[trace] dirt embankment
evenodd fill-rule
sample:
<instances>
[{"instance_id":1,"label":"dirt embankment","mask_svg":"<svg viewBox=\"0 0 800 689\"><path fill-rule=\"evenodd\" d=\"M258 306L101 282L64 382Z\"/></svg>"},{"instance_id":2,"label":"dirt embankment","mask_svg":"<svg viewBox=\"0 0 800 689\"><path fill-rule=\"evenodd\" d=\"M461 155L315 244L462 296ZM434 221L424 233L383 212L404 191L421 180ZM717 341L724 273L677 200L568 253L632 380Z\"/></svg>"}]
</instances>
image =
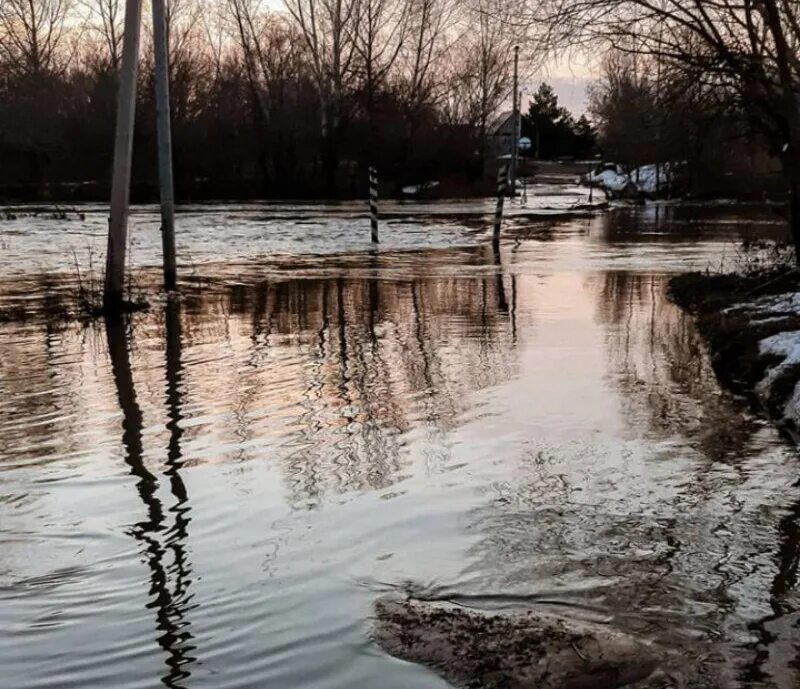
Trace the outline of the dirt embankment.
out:
<instances>
[{"instance_id":1,"label":"dirt embankment","mask_svg":"<svg viewBox=\"0 0 800 689\"><path fill-rule=\"evenodd\" d=\"M669 293L671 300L695 315L699 329L708 345L714 370L721 382L735 392L747 397L755 409L767 415L795 437L800 428L800 289L800 270L780 270L749 275L715 275L694 273L677 276L670 281Z\"/></svg>"},{"instance_id":2,"label":"dirt embankment","mask_svg":"<svg viewBox=\"0 0 800 689\"><path fill-rule=\"evenodd\" d=\"M398 658L427 666L453 685L465 689L616 689L648 678L656 669L658 662L657 651L647 643L602 624L571 620L537 612L496 613L467 610L451 604L385 596L376 602L375 640L385 651Z\"/></svg>"}]
</instances>

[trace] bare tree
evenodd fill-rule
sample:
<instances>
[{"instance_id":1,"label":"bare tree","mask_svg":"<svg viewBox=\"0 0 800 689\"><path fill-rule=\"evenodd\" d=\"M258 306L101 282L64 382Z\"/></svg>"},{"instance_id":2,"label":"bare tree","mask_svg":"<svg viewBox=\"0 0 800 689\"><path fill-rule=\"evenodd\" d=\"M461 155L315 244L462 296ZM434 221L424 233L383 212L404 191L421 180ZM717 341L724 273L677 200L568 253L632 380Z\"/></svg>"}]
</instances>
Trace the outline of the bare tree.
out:
<instances>
[{"instance_id":1,"label":"bare tree","mask_svg":"<svg viewBox=\"0 0 800 689\"><path fill-rule=\"evenodd\" d=\"M470 177L475 159L476 123L485 123L492 109L504 101L502 53L508 37L499 31L494 6L507 0L473 0L486 9L482 17L458 0L284 0L288 11L275 11L274 0L168 0L171 94L177 193L236 195L319 194L326 191L358 193L358 178L339 159L381 162L387 181L442 168ZM46 194L63 182L95 179L102 185L108 169L121 49L124 0L0 0L0 148L3 152L0 185L23 186L32 194ZM144 125L154 116L152 92L152 44L145 29L138 104ZM136 181L148 186L152 167L151 127L142 127L135 141Z\"/></svg>"},{"instance_id":2,"label":"bare tree","mask_svg":"<svg viewBox=\"0 0 800 689\"><path fill-rule=\"evenodd\" d=\"M448 35L448 30L457 6L453 0L409 0L408 38L402 53L404 63L403 88L408 106L411 112L422 103L432 100L437 86L437 79L442 75L434 73L439 60L456 41L455 37Z\"/></svg>"},{"instance_id":3,"label":"bare tree","mask_svg":"<svg viewBox=\"0 0 800 689\"><path fill-rule=\"evenodd\" d=\"M320 126L323 142L322 163L328 191L334 191L336 172L338 168L343 120L345 116L346 96L352 89L356 76L354 65L356 54L355 34L358 21L360 0L284 0L284 4L303 37L320 104Z\"/></svg>"},{"instance_id":4,"label":"bare tree","mask_svg":"<svg viewBox=\"0 0 800 689\"><path fill-rule=\"evenodd\" d=\"M202 108L210 71L210 63L206 46L204 26L202 19L205 6L198 0L168 0L166 4L166 17L172 117L175 122L191 121ZM152 42L147 49L152 53Z\"/></svg>"},{"instance_id":5,"label":"bare tree","mask_svg":"<svg viewBox=\"0 0 800 689\"><path fill-rule=\"evenodd\" d=\"M545 0L530 6L528 20L538 39L555 48L577 44L610 47L633 54L649 56L682 75L683 79L697 88L733 94L752 125L771 142L774 152L779 156L791 194L791 227L798 259L800 263L800 64L797 56L800 45L800 3L784 0Z\"/></svg>"},{"instance_id":6,"label":"bare tree","mask_svg":"<svg viewBox=\"0 0 800 689\"><path fill-rule=\"evenodd\" d=\"M655 134L661 119L656 96L657 90L653 70L639 60L634 60L631 55L613 52L603 60L601 77L589 88L589 110L598 126L601 145L605 155L631 169L659 160L659 152L654 150ZM690 113L685 113L686 120Z\"/></svg>"},{"instance_id":7,"label":"bare tree","mask_svg":"<svg viewBox=\"0 0 800 689\"><path fill-rule=\"evenodd\" d=\"M268 118L267 100L269 93L279 79L285 76L287 63L290 57L298 53L294 44L302 40L300 36L293 34L284 18L271 12L264 0L224 0L225 4L226 16L230 24L229 33L235 42L245 68L250 87L253 91L254 100L260 107L264 118Z\"/></svg>"},{"instance_id":8,"label":"bare tree","mask_svg":"<svg viewBox=\"0 0 800 689\"><path fill-rule=\"evenodd\" d=\"M353 83L355 76L353 67L356 54L356 30L359 20L359 0L284 0L285 6L301 31L308 53L321 104L321 127L323 135L327 137L339 125L345 92Z\"/></svg>"},{"instance_id":9,"label":"bare tree","mask_svg":"<svg viewBox=\"0 0 800 689\"><path fill-rule=\"evenodd\" d=\"M8 71L13 75L22 76L35 76L64 69L68 63L70 55L60 51L66 41L68 30L68 18L73 5L72 0L5 0L0 7L0 61L4 62Z\"/></svg>"},{"instance_id":10,"label":"bare tree","mask_svg":"<svg viewBox=\"0 0 800 689\"><path fill-rule=\"evenodd\" d=\"M509 29L504 5L496 0L475 0L467 19L472 30L467 33L465 40L466 53L469 57L467 77L464 84L469 99L472 122L477 123L481 140L487 140L489 122L503 104L507 102L511 90L511 52L517 40L515 33Z\"/></svg>"},{"instance_id":11,"label":"bare tree","mask_svg":"<svg viewBox=\"0 0 800 689\"><path fill-rule=\"evenodd\" d=\"M374 125L375 109L375 100L378 90L385 85L389 74L395 65L407 35L410 4L405 0L361 0L355 28L354 44L357 55L356 71L361 82L361 87L366 99L366 108L371 129Z\"/></svg>"},{"instance_id":12,"label":"bare tree","mask_svg":"<svg viewBox=\"0 0 800 689\"><path fill-rule=\"evenodd\" d=\"M304 49L305 39L289 18L271 11L264 0L224 0L224 16L227 20L229 33L236 45L236 54L241 61L250 97L250 104L259 144L260 166L267 185L278 176L287 177L286 130L293 125L285 120L284 113L298 107L298 98L306 80L307 56Z\"/></svg>"},{"instance_id":13,"label":"bare tree","mask_svg":"<svg viewBox=\"0 0 800 689\"><path fill-rule=\"evenodd\" d=\"M227 3L214 2L210 4L202 16L201 23L205 38L205 44L212 67L213 79L216 84L221 77L228 46L225 17L227 10Z\"/></svg>"},{"instance_id":14,"label":"bare tree","mask_svg":"<svg viewBox=\"0 0 800 689\"><path fill-rule=\"evenodd\" d=\"M198 52L202 51L201 47L204 41L202 16L203 18L204 5L197 0L169 0L166 4L166 14L170 64L176 65L183 61L193 62Z\"/></svg>"},{"instance_id":15,"label":"bare tree","mask_svg":"<svg viewBox=\"0 0 800 689\"><path fill-rule=\"evenodd\" d=\"M123 29L123 9L121 0L81 0L81 5L88 11L88 27L93 35L98 37L107 66L114 71L118 70L121 57Z\"/></svg>"}]
</instances>

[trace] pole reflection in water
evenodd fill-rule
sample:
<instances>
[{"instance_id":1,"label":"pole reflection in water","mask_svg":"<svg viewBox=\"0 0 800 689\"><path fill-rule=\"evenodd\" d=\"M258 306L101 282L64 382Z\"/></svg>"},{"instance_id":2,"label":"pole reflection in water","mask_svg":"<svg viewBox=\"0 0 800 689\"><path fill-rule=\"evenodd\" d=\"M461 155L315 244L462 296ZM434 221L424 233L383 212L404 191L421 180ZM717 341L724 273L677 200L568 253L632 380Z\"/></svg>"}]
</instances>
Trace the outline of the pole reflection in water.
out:
<instances>
[{"instance_id":1,"label":"pole reflection in water","mask_svg":"<svg viewBox=\"0 0 800 689\"><path fill-rule=\"evenodd\" d=\"M519 227L494 254L488 242L478 248L287 258L278 266L213 264L185 285L181 303L135 316L135 325L108 322L106 333L70 322L0 323L0 541L1 685L20 689L105 687L109 676L127 687L190 689L428 687L437 681L425 671L369 650L369 610L382 585L415 587L469 605L501 608L543 604L568 617L609 619L612 626L655 642L676 688L797 689L800 519L797 452L719 386L694 323L664 297L668 275L689 266L701 269L727 246L733 226L670 208L654 233L647 209ZM646 686L664 689L664 676Z\"/></svg>"},{"instance_id":2,"label":"pole reflection in water","mask_svg":"<svg viewBox=\"0 0 800 689\"><path fill-rule=\"evenodd\" d=\"M194 649L187 615L191 598L189 590L191 571L185 547L189 520L186 488L180 475L181 459L181 350L180 305L171 302L166 309L166 380L169 442L165 475L169 481L171 492L176 501L167 515L158 494L159 483L157 477L146 467L143 456L143 415L137 400L130 359L129 335L126 321L119 318L107 319L105 323L109 355L119 404L123 414L123 443L126 462L137 481L136 488L147 513L146 518L132 526L129 532L142 546L143 554L150 571L150 600L146 607L155 611L158 637L156 641L166 654L167 671L161 682L171 689L183 689L190 674L188 667L196 660L191 654ZM169 566L165 557L168 550L172 551L173 563Z\"/></svg>"},{"instance_id":3,"label":"pole reflection in water","mask_svg":"<svg viewBox=\"0 0 800 689\"><path fill-rule=\"evenodd\" d=\"M373 260L372 267L372 274L369 280L369 305L368 309L369 317L368 324L370 341L373 349L373 353L377 353L377 348L378 340L376 332L376 326L380 317L379 306L380 302L379 283L379 269L377 263Z\"/></svg>"},{"instance_id":4,"label":"pole reflection in water","mask_svg":"<svg viewBox=\"0 0 800 689\"><path fill-rule=\"evenodd\" d=\"M338 361L340 374L338 387L341 401L344 406L343 414L347 420L348 424L352 424L354 421L352 400L349 393L349 365L348 342L348 334L344 304L344 291L342 279L338 279L336 284L337 292L337 312L339 355Z\"/></svg>"},{"instance_id":5,"label":"pole reflection in water","mask_svg":"<svg viewBox=\"0 0 800 689\"><path fill-rule=\"evenodd\" d=\"M494 262L496 269L496 284L498 295L498 309L500 313L508 314L509 310L509 306L506 295L504 281L503 268L500 250L500 246L494 246Z\"/></svg>"}]
</instances>

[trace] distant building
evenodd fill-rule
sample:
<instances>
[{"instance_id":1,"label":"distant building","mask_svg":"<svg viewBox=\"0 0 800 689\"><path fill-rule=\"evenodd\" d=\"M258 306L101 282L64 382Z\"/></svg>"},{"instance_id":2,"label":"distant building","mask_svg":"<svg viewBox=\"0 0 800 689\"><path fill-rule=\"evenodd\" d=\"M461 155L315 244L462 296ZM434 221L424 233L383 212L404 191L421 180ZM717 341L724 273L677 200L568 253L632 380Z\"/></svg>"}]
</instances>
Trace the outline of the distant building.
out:
<instances>
[{"instance_id":1,"label":"distant building","mask_svg":"<svg viewBox=\"0 0 800 689\"><path fill-rule=\"evenodd\" d=\"M491 136L494 153L499 157L511 155L512 153L514 138L514 115L513 111L505 111L496 118L491 125L489 131Z\"/></svg>"}]
</instances>

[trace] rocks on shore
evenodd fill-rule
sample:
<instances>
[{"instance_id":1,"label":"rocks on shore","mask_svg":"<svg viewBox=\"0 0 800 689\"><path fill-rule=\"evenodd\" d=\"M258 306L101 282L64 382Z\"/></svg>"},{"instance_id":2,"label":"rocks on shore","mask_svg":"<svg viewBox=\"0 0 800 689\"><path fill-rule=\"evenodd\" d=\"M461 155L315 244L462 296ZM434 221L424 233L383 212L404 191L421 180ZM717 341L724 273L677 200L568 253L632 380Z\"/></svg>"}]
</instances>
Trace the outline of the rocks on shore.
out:
<instances>
[{"instance_id":1,"label":"rocks on shore","mask_svg":"<svg viewBox=\"0 0 800 689\"><path fill-rule=\"evenodd\" d=\"M375 603L376 621L374 639L387 653L404 660L427 666L453 685L470 689L608 689L627 685L649 677L658 666L655 651L649 644L602 624L571 620L540 612L496 613L471 611L451 604L385 596Z\"/></svg>"}]
</instances>

